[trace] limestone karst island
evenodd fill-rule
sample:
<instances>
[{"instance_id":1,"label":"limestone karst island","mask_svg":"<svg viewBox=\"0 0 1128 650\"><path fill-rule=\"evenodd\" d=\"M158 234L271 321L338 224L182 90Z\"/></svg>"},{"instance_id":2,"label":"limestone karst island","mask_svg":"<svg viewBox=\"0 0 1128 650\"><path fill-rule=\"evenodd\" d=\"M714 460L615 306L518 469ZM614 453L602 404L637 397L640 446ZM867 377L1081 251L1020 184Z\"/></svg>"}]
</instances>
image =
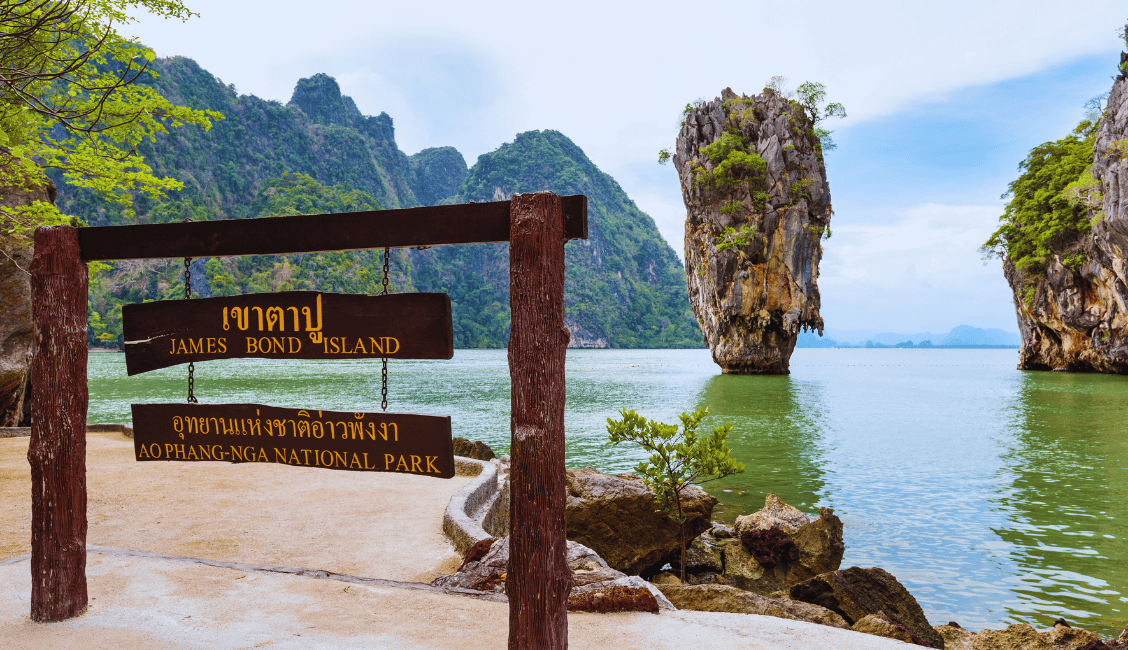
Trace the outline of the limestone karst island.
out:
<instances>
[{"instance_id":1,"label":"limestone karst island","mask_svg":"<svg viewBox=\"0 0 1128 650\"><path fill-rule=\"evenodd\" d=\"M332 0L317 7L204 0L0 0L0 612L0 648L221 648L680 649L700 645L766 649L1128 650L1128 176L1128 25L1108 6L1066 15L1043 8L1000 21L994 3L880 10L865 3L802 9L805 18L833 28L817 38L774 27L795 22L795 8L758 3L731 7L687 49L685 11L613 0L598 8L481 5L369 6Z\"/></svg>"}]
</instances>

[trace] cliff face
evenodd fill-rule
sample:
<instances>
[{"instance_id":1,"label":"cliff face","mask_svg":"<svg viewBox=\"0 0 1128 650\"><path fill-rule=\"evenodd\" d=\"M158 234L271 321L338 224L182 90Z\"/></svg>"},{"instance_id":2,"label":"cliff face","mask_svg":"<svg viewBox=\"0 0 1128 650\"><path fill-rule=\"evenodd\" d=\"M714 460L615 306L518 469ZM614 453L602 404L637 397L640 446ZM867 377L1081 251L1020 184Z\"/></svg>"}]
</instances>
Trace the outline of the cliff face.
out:
<instances>
[{"instance_id":1,"label":"cliff face","mask_svg":"<svg viewBox=\"0 0 1128 650\"><path fill-rule=\"evenodd\" d=\"M1093 196L1102 200L1089 208L1094 222L1091 230L1076 245L1085 255L1086 262L1075 270L1062 263L1061 255L1055 255L1040 279L1028 278L1008 261L1004 262L1004 271L1014 293L1018 322L1022 337L1019 369L1102 372L1128 374L1128 166L1128 77L1122 72L1116 79L1095 139L1092 175L1100 183ZM1037 286L1032 296L1024 295L1023 286Z\"/></svg>"},{"instance_id":2,"label":"cliff face","mask_svg":"<svg viewBox=\"0 0 1128 650\"><path fill-rule=\"evenodd\" d=\"M803 109L771 91L753 97L739 96L725 88L720 97L690 110L678 137L674 159L687 212L685 241L686 271L690 301L714 360L728 374L788 374L790 356L801 328L823 329L817 280L823 234L827 231L832 211L820 144Z\"/></svg>"}]
</instances>

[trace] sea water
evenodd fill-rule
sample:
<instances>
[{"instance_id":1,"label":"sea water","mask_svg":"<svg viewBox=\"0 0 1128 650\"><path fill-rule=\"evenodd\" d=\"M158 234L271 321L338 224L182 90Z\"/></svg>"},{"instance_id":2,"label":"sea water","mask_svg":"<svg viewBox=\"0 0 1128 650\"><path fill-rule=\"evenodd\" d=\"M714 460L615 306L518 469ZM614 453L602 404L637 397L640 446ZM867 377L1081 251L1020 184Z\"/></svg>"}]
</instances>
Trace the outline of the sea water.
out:
<instances>
[{"instance_id":1,"label":"sea water","mask_svg":"<svg viewBox=\"0 0 1128 650\"><path fill-rule=\"evenodd\" d=\"M843 521L846 550L842 566L883 567L909 588L934 624L955 620L972 631L1025 621L1046 628L1057 617L1112 638L1128 623L1128 377L1018 371L1016 350L940 349L797 349L792 359L790 376L724 376L705 350L568 350L567 362L566 446L568 467L591 465L608 472L630 471L645 455L634 445L607 446L606 421L624 407L656 420L675 424L679 413L708 407L705 430L728 421L733 455L747 466L743 474L702 485L721 501L714 518L731 523L737 515L758 510L769 491L807 512L830 506ZM459 350L451 361L389 361L389 410L451 416L454 435L486 442L500 454L508 452L510 392L505 350ZM323 361L228 360L196 363L196 395L205 403L254 403L328 410L380 410L380 361ZM121 354L90 355L90 422L129 422L131 402L184 401L187 369L179 366L128 378Z\"/></svg>"}]
</instances>

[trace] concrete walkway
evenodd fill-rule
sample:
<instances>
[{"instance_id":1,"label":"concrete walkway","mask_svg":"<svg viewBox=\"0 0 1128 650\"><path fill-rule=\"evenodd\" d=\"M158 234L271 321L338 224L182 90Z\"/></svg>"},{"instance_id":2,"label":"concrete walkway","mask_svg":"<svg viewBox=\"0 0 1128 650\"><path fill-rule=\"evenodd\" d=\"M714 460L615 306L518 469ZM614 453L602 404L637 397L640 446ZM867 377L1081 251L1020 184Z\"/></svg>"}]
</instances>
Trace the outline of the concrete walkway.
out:
<instances>
[{"instance_id":1,"label":"concrete walkway","mask_svg":"<svg viewBox=\"0 0 1128 650\"><path fill-rule=\"evenodd\" d=\"M91 600L87 613L63 623L39 624L29 621L30 581L29 563L30 473L26 459L28 438L0 438L0 647L41 650L87 648L448 648L459 650L507 647L507 603L442 593L422 583L457 566L459 558L440 532L443 512L452 494L470 479L458 476L450 481L403 475L333 471L272 465L209 463L138 463L132 460L132 441L117 433L88 433L89 547L87 571ZM751 649L834 648L843 650L905 648L904 643L821 626L761 616L683 611L662 613L569 614L570 648L660 650L719 644Z\"/></svg>"}]
</instances>

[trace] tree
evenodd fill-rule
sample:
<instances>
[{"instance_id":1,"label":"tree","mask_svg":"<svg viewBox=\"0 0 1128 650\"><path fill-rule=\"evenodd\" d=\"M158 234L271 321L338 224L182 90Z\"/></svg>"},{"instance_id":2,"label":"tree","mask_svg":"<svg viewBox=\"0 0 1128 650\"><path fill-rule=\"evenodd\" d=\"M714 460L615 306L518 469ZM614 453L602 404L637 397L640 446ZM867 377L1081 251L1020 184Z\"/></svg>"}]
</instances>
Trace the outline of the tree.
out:
<instances>
[{"instance_id":1,"label":"tree","mask_svg":"<svg viewBox=\"0 0 1128 650\"><path fill-rule=\"evenodd\" d=\"M126 12L137 8L158 16L185 20L193 15L180 0L0 0L0 186L27 190L47 185L44 169L57 168L70 185L89 188L120 205L129 206L137 192L159 199L165 191L183 187L177 179L157 176L136 151L136 145L172 128L190 124L209 129L212 119L222 119L222 114L174 105L150 87L136 82L153 73L147 69L155 54L134 39L119 36L114 26L135 20ZM38 201L30 206L0 210L0 225L8 232L28 233L36 226L70 221L49 203Z\"/></svg>"},{"instance_id":2,"label":"tree","mask_svg":"<svg viewBox=\"0 0 1128 650\"><path fill-rule=\"evenodd\" d=\"M685 554L684 525L687 518L683 513L681 499L683 490L690 485L712 481L744 471L744 464L734 460L725 442L733 427L729 422L716 426L710 435L698 435L697 428L707 413L707 407L690 414L683 412L679 417L682 427L645 419L634 411L620 410L621 420L608 419L609 444L616 445L625 441L635 442L651 454L649 459L639 463L635 469L648 487L655 492L659 512L665 514L679 525L679 547L681 551L681 580L685 579Z\"/></svg>"}]
</instances>

